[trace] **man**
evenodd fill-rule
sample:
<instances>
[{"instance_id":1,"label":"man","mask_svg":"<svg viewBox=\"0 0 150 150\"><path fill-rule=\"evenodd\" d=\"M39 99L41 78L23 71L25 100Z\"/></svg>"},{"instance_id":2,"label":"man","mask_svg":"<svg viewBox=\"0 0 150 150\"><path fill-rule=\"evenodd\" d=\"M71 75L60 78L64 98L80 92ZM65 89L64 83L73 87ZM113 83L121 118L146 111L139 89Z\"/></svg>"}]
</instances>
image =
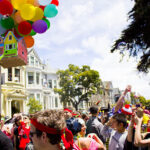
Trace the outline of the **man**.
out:
<instances>
[{"instance_id":1,"label":"man","mask_svg":"<svg viewBox=\"0 0 150 150\"><path fill-rule=\"evenodd\" d=\"M67 150L71 150L73 145L73 136L71 132L66 127L66 125L63 111L59 110L46 110L44 111L38 112L32 115L31 116L31 123L30 134L34 147L35 150L61 150L63 146ZM62 145L60 144L61 142L62 140Z\"/></svg>"},{"instance_id":2,"label":"man","mask_svg":"<svg viewBox=\"0 0 150 150\"><path fill-rule=\"evenodd\" d=\"M125 115L123 114L116 114L105 124L101 133L106 137L104 138L110 138L109 141L109 150L123 150L124 148L125 141L127 136L127 132L125 130L127 126L127 120Z\"/></svg>"},{"instance_id":3,"label":"man","mask_svg":"<svg viewBox=\"0 0 150 150\"><path fill-rule=\"evenodd\" d=\"M13 150L13 145L11 140L0 130L0 150Z\"/></svg>"},{"instance_id":4,"label":"man","mask_svg":"<svg viewBox=\"0 0 150 150\"><path fill-rule=\"evenodd\" d=\"M91 106L90 108L90 112L92 116L90 118L87 122L86 125L87 128L86 131L87 136L89 133L94 133L101 139L104 144L105 142L105 140L102 135L101 132L103 128L103 126L101 122L99 122L97 116L98 118L99 111L98 106Z\"/></svg>"}]
</instances>

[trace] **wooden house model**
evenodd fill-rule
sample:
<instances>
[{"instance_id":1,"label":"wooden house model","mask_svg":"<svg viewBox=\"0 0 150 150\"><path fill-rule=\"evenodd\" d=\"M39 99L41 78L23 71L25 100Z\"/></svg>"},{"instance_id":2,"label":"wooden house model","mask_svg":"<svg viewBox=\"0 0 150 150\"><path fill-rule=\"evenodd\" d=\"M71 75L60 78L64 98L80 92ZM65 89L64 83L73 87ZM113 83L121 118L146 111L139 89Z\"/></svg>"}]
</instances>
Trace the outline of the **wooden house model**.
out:
<instances>
[{"instance_id":1,"label":"wooden house model","mask_svg":"<svg viewBox=\"0 0 150 150\"><path fill-rule=\"evenodd\" d=\"M0 56L3 54L4 50L4 42L2 37L0 35Z\"/></svg>"},{"instance_id":2,"label":"wooden house model","mask_svg":"<svg viewBox=\"0 0 150 150\"><path fill-rule=\"evenodd\" d=\"M27 64L27 50L24 39L23 38L19 39L16 38L12 31L9 31L5 37L3 41L3 48L4 46L3 51L4 49L3 53L3 57L0 62L0 63L4 68L8 68L13 67L22 66Z\"/></svg>"}]
</instances>

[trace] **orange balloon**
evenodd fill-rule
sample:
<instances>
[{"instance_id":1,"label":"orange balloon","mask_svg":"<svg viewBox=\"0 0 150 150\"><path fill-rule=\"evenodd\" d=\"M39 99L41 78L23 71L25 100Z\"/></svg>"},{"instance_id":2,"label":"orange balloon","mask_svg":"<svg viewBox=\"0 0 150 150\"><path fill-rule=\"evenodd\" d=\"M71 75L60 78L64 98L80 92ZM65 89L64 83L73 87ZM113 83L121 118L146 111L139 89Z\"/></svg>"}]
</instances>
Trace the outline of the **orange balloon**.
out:
<instances>
[{"instance_id":1,"label":"orange balloon","mask_svg":"<svg viewBox=\"0 0 150 150\"><path fill-rule=\"evenodd\" d=\"M14 19L16 23L20 23L21 22L25 20L21 17L21 16L19 11L17 11L14 15Z\"/></svg>"},{"instance_id":2,"label":"orange balloon","mask_svg":"<svg viewBox=\"0 0 150 150\"><path fill-rule=\"evenodd\" d=\"M31 4L35 6L40 6L40 3L39 5L38 0L27 0L27 3Z\"/></svg>"},{"instance_id":3,"label":"orange balloon","mask_svg":"<svg viewBox=\"0 0 150 150\"><path fill-rule=\"evenodd\" d=\"M34 44L34 40L32 36L25 36L24 38L27 48L31 48Z\"/></svg>"}]
</instances>

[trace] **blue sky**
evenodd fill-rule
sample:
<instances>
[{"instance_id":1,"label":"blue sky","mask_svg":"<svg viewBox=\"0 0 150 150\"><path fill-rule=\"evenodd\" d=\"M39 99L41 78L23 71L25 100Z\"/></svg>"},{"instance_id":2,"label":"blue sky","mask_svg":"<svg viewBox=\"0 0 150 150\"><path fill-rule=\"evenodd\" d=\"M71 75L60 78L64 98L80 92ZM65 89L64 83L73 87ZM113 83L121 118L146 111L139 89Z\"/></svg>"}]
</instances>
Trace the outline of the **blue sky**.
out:
<instances>
[{"instance_id":1,"label":"blue sky","mask_svg":"<svg viewBox=\"0 0 150 150\"><path fill-rule=\"evenodd\" d=\"M61 0L58 9L58 15L54 18L50 18L51 25L50 29L46 33L35 36L35 44L34 48L38 53L41 59L45 60L49 63L51 67L56 68L63 69L67 68L68 64L73 64L81 66L84 65L89 65L93 69L98 70L103 81L112 81L114 87L118 87L123 90L126 86L131 83L133 91L144 96L150 100L150 91L149 93L150 85L150 74L145 75L136 71L136 67L137 59L130 59L126 56L120 64L121 57L118 52L111 54L110 51L112 45L115 39L119 38L122 30L125 29L130 22L128 20L127 14L132 8L134 3L130 0L112 0L106 0Z\"/></svg>"}]
</instances>

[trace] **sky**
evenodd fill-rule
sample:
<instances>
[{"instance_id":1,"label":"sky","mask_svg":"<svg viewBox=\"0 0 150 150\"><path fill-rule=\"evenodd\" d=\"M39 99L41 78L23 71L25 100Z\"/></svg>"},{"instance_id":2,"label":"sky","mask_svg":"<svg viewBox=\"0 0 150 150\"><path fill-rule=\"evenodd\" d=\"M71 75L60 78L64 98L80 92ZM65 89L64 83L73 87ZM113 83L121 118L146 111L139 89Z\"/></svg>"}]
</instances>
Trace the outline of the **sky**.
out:
<instances>
[{"instance_id":1,"label":"sky","mask_svg":"<svg viewBox=\"0 0 150 150\"><path fill-rule=\"evenodd\" d=\"M132 85L132 91L136 92L137 95L141 95L150 100L150 73L148 74L139 73L136 69L137 59L135 58L129 58L127 54L120 63L121 57L118 52L110 53L111 46L112 46L115 40L119 38L123 29L127 28L130 22L127 13L133 8L134 2L130 0L112 0L106 0L59 0L60 2L58 8L58 14L55 18L50 18L51 26L49 30L46 33L35 36L35 45L34 47L38 54L41 59L47 63L53 68L66 69L69 64L74 64L80 66L85 65L89 65L93 69L99 71L100 77L103 81L112 81L113 87L122 90L124 90L127 85Z\"/></svg>"}]
</instances>

